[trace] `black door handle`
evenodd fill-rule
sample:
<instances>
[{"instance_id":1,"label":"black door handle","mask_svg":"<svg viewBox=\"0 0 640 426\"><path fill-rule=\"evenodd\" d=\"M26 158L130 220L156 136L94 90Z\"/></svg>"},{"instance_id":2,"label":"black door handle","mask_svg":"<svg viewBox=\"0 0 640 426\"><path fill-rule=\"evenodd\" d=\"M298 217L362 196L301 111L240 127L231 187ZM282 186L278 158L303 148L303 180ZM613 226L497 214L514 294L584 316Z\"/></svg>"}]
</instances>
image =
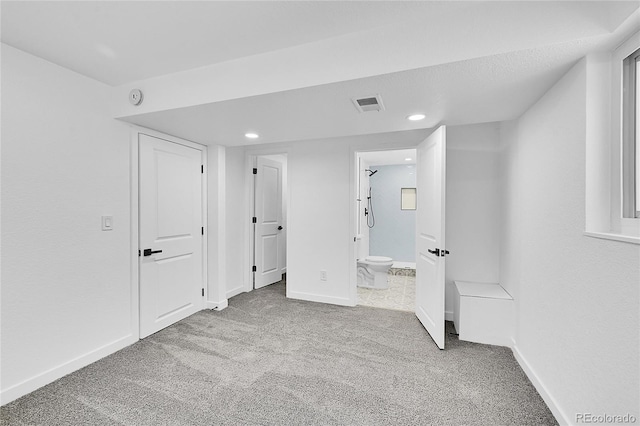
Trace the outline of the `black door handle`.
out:
<instances>
[{"instance_id":1,"label":"black door handle","mask_svg":"<svg viewBox=\"0 0 640 426\"><path fill-rule=\"evenodd\" d=\"M149 256L156 253L162 253L162 250L158 250L152 251L152 249L144 249L143 254L145 256Z\"/></svg>"},{"instance_id":2,"label":"black door handle","mask_svg":"<svg viewBox=\"0 0 640 426\"><path fill-rule=\"evenodd\" d=\"M282 226L277 226L279 227L276 229L281 230L284 228Z\"/></svg>"},{"instance_id":3,"label":"black door handle","mask_svg":"<svg viewBox=\"0 0 640 426\"><path fill-rule=\"evenodd\" d=\"M437 249L433 250L428 249L428 252L432 254L435 254L436 256L440 256L440 249L436 248Z\"/></svg>"}]
</instances>

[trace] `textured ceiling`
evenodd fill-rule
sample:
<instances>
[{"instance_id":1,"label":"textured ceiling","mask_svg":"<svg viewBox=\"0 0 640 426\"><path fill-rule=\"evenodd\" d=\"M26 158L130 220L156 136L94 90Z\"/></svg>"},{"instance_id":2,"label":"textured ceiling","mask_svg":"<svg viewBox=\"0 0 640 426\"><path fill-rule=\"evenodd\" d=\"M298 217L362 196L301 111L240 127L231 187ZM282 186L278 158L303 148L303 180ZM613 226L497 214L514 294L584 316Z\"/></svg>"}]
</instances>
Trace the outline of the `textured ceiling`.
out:
<instances>
[{"instance_id":1,"label":"textured ceiling","mask_svg":"<svg viewBox=\"0 0 640 426\"><path fill-rule=\"evenodd\" d=\"M290 2L286 1L250 2L165 1L25 2L1 1L2 42L112 86L113 117L205 144L244 145L402 131L437 126L501 121L516 118L541 97L574 63L590 51L609 50L632 32L640 30L639 1L470 1ZM380 94L386 107L384 112L358 114L350 98ZM133 87L142 89L146 97L141 106L131 106L126 98ZM428 116L421 122L407 122L406 116L419 111ZM262 135L255 141L246 140L243 135L250 130Z\"/></svg>"},{"instance_id":2,"label":"textured ceiling","mask_svg":"<svg viewBox=\"0 0 640 426\"><path fill-rule=\"evenodd\" d=\"M2 1L2 41L8 44L111 85L116 85L272 51L378 27L410 16L416 9L409 2L363 2L198 1Z\"/></svg>"},{"instance_id":3,"label":"textured ceiling","mask_svg":"<svg viewBox=\"0 0 640 426\"><path fill-rule=\"evenodd\" d=\"M224 144L230 146L335 137L434 127L439 124L453 125L499 121L517 118L565 73L589 48L589 43L572 43L555 46L551 49L536 49L481 58L349 81L189 107L125 117L127 121L204 143ZM379 93L385 106L385 111L359 113L350 99ZM418 112L425 114L425 120L414 122L406 120L406 116ZM243 135L248 131L260 133L260 140L246 140Z\"/></svg>"}]
</instances>

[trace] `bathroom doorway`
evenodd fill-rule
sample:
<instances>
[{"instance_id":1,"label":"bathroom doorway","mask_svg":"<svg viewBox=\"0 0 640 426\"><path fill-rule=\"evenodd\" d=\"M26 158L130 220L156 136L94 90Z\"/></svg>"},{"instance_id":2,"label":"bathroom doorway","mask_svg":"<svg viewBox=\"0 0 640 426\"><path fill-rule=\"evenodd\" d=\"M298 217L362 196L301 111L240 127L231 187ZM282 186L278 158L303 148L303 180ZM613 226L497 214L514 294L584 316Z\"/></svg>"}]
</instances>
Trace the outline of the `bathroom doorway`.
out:
<instances>
[{"instance_id":1,"label":"bathroom doorway","mask_svg":"<svg viewBox=\"0 0 640 426\"><path fill-rule=\"evenodd\" d=\"M357 169L356 188L356 211L357 305L415 312L416 198L416 149L403 149L399 150L356 152Z\"/></svg>"}]
</instances>

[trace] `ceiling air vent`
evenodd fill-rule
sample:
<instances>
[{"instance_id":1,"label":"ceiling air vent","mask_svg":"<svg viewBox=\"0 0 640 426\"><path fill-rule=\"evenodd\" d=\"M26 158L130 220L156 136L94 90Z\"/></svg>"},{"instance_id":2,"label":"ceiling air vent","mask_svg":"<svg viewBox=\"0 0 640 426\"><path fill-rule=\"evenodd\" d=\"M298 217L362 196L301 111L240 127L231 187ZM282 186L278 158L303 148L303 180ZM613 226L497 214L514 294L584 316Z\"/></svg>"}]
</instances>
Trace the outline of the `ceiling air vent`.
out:
<instances>
[{"instance_id":1,"label":"ceiling air vent","mask_svg":"<svg viewBox=\"0 0 640 426\"><path fill-rule=\"evenodd\" d=\"M369 96L361 98L356 98L352 99L355 106L359 112L380 111L384 111L384 107L380 95L376 95L374 96Z\"/></svg>"}]
</instances>

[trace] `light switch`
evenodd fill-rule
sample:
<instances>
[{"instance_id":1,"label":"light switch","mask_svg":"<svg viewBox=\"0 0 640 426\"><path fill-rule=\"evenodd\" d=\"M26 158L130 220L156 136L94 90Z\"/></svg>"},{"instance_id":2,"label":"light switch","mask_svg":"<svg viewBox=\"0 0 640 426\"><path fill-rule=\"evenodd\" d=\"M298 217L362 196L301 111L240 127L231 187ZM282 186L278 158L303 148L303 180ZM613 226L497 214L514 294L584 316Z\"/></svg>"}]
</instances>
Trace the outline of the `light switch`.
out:
<instances>
[{"instance_id":1,"label":"light switch","mask_svg":"<svg viewBox=\"0 0 640 426\"><path fill-rule=\"evenodd\" d=\"M111 216L102 216L102 230L104 231L108 231L113 230L113 217Z\"/></svg>"}]
</instances>

